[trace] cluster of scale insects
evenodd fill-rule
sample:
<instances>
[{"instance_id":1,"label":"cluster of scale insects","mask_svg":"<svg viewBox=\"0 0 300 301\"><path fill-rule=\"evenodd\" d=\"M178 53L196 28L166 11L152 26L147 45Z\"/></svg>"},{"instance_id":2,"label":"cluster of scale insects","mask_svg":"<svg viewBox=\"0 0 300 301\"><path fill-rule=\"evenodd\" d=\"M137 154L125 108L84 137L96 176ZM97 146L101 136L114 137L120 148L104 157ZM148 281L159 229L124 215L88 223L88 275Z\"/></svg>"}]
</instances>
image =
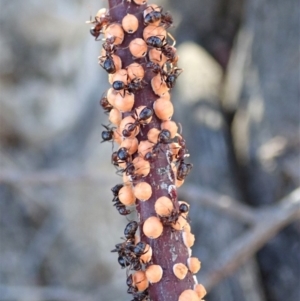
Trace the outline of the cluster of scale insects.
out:
<instances>
[{"instance_id":1,"label":"cluster of scale insects","mask_svg":"<svg viewBox=\"0 0 300 301\"><path fill-rule=\"evenodd\" d=\"M143 38L132 39L128 44L123 43L125 34L131 35L141 27L141 22L136 15L127 13L121 21L113 21L110 12L118 7L99 10L95 17L87 23L93 24L90 32L96 41L103 41L101 53L98 58L100 66L107 72L111 87L100 100L100 105L109 117L110 125L103 125L102 142L112 142L113 148L116 142L120 147L112 153L111 162L116 168L118 174L123 176L123 184L118 184L112 188L113 198L112 202L119 214L127 217L135 206L137 198L140 202L150 199L152 192L152 187L144 180L152 170L152 163L161 156L166 156L167 160L173 171L170 185L167 190L168 197L161 197L155 204L156 217L152 216L141 224L135 221L130 221L125 228L123 241L117 244L112 251L118 253L118 262L122 268L127 268L127 292L133 296L132 301L150 300L148 289L148 281L152 284L160 281L164 268L152 263L152 247L145 242L137 240L136 231L140 227L146 237L154 239L161 235L163 229L158 229L158 234L151 232L156 227L150 223L150 219L154 219L159 228L164 226L173 227L172 231L180 230L175 226L182 217L185 221L189 210L188 204L184 202L175 205L177 197L176 188L182 184L192 168L192 164L186 163L185 158L189 156L184 138L178 132L178 127L175 122L170 120L173 114L173 106L170 100L170 91L175 85L178 77L182 71L177 65L178 58L175 46L175 40L166 30L172 26L173 20L171 13L163 11L162 7L155 5L146 5L146 0L128 0L127 8L131 5L143 6ZM149 101L147 105L137 105L138 98L146 89L150 89L157 97L156 101ZM130 54L133 62L127 66L123 66L122 57L127 50ZM184 243L189 249L193 243L193 235L189 233L190 242ZM179 273L174 265L174 274L180 279ZM138 134L147 132L147 140ZM197 269L189 266L190 272L195 273ZM157 128L157 120L161 123L161 127ZM146 274L144 278L138 277L142 273ZM145 227L149 219L150 228ZM178 267L178 271L182 272L182 267Z\"/></svg>"}]
</instances>

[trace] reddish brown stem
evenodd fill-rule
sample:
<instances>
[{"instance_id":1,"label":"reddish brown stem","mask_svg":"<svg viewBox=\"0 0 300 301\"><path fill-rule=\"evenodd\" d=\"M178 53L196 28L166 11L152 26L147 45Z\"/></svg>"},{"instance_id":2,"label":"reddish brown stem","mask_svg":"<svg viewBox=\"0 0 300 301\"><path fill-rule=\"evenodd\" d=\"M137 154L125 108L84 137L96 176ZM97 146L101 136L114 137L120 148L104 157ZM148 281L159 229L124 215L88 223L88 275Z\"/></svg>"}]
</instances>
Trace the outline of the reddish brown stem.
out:
<instances>
[{"instance_id":1,"label":"reddish brown stem","mask_svg":"<svg viewBox=\"0 0 300 301\"><path fill-rule=\"evenodd\" d=\"M195 284L192 273L188 272L187 276L183 280L179 280L173 273L173 264L178 263L187 264L188 254L188 250L183 242L181 231L177 231L169 226L165 226L162 235L156 239L150 239L144 235L141 229L141 240L146 242L152 247L153 251L152 263L160 265L163 269L163 277L158 283L149 285L149 293L151 301L176 301L181 293L187 289L192 289ZM158 156L151 164L151 170L148 176L142 179L152 186L153 193L150 199L145 202L137 201L137 209L140 220L140 229L147 218L151 216L157 216L154 207L155 201L162 196L170 197L168 188L175 183L175 177L169 161L167 157L167 146L162 146ZM143 11L147 5L139 6L130 2L119 0L109 0L110 17L112 17L112 21L120 23L122 19L127 13L133 14L139 19L139 29L132 35L127 34L116 52L122 61L123 68L134 62L142 64L148 60L147 56L144 58L134 60L128 49L129 42L136 38L142 38L144 26L143 21ZM144 81L145 80L147 84L143 89L135 93L135 100L134 109L142 105L152 108L154 101L158 98L151 89L151 80L155 74L150 70L146 70ZM160 130L161 122L155 114L150 124L142 127L137 137L139 141L147 140L147 134L149 130L154 127ZM177 197L174 200L174 208L178 211L178 202Z\"/></svg>"}]
</instances>

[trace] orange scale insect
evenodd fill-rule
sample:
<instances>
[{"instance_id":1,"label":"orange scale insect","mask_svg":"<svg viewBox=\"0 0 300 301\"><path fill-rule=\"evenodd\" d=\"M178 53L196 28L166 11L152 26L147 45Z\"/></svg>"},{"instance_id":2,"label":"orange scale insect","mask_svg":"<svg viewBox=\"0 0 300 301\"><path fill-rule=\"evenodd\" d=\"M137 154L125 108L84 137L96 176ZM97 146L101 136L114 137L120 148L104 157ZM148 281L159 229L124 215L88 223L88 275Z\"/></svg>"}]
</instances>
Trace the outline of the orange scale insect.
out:
<instances>
[{"instance_id":1,"label":"orange scale insect","mask_svg":"<svg viewBox=\"0 0 300 301\"><path fill-rule=\"evenodd\" d=\"M153 107L154 111L158 118L164 121L171 119L171 116L172 118L174 112L174 108L172 102L163 98L159 98L154 102Z\"/></svg>"},{"instance_id":2,"label":"orange scale insect","mask_svg":"<svg viewBox=\"0 0 300 301\"><path fill-rule=\"evenodd\" d=\"M121 203L127 206L133 205L135 203L136 199L133 193L132 187L128 185L124 185L120 190L118 194L119 199Z\"/></svg>"},{"instance_id":3,"label":"orange scale insect","mask_svg":"<svg viewBox=\"0 0 300 301\"><path fill-rule=\"evenodd\" d=\"M117 126L119 126L120 123L122 119L122 115L120 111L118 109L114 108L109 112L109 121L113 124Z\"/></svg>"},{"instance_id":4,"label":"orange scale insect","mask_svg":"<svg viewBox=\"0 0 300 301\"><path fill-rule=\"evenodd\" d=\"M141 80L144 78L145 73L144 69L141 64L136 63L132 63L125 69L127 69L128 77L132 80L136 79Z\"/></svg>"},{"instance_id":5,"label":"orange scale insect","mask_svg":"<svg viewBox=\"0 0 300 301\"><path fill-rule=\"evenodd\" d=\"M127 15L123 17L122 22L122 26L125 32L129 33L130 34L135 33L138 28L138 20L136 16L132 14L127 14Z\"/></svg>"},{"instance_id":6,"label":"orange scale insect","mask_svg":"<svg viewBox=\"0 0 300 301\"><path fill-rule=\"evenodd\" d=\"M113 44L115 45L119 45L123 42L124 38L124 32L121 25L117 23L111 23L105 30L104 35L106 39L109 38L114 37L114 40Z\"/></svg>"},{"instance_id":7,"label":"orange scale insect","mask_svg":"<svg viewBox=\"0 0 300 301\"><path fill-rule=\"evenodd\" d=\"M133 190L135 197L141 201L147 201L152 195L152 189L151 185L146 182L141 182L137 184L136 184Z\"/></svg>"},{"instance_id":8,"label":"orange scale insect","mask_svg":"<svg viewBox=\"0 0 300 301\"><path fill-rule=\"evenodd\" d=\"M135 98L133 93L127 93L127 92L122 95L121 94L118 90L114 99L114 107L118 109L121 112L127 112L131 111L134 105L134 98ZM122 120L121 123L122 125Z\"/></svg>"},{"instance_id":9,"label":"orange scale insect","mask_svg":"<svg viewBox=\"0 0 300 301\"><path fill-rule=\"evenodd\" d=\"M129 47L130 52L134 58L141 58L145 57L147 53L148 47L146 43L143 39L139 38L136 38L130 42Z\"/></svg>"}]
</instances>

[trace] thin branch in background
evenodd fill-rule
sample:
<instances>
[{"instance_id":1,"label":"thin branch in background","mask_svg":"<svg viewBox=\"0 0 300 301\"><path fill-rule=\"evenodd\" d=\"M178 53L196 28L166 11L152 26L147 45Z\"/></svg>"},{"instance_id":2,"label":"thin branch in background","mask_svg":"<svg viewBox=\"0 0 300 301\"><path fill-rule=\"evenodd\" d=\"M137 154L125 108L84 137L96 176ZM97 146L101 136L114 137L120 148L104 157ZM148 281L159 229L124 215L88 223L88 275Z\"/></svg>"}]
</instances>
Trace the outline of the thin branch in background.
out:
<instances>
[{"instance_id":1,"label":"thin branch in background","mask_svg":"<svg viewBox=\"0 0 300 301\"><path fill-rule=\"evenodd\" d=\"M254 224L256 221L256 213L254 209L249 206L245 205L238 201L233 199L228 196L220 194L209 189L192 185L187 184L179 190L179 194L184 196L185 199L188 199L203 206L212 208L222 212L234 218L235 219L247 224Z\"/></svg>"},{"instance_id":2,"label":"thin branch in background","mask_svg":"<svg viewBox=\"0 0 300 301\"><path fill-rule=\"evenodd\" d=\"M0 284L0 300L3 301L19 300L42 301L50 301L48 300L57 301L97 301L93 297L84 293L60 287L54 287L48 286L44 287L30 286L12 286Z\"/></svg>"},{"instance_id":3,"label":"thin branch in background","mask_svg":"<svg viewBox=\"0 0 300 301\"><path fill-rule=\"evenodd\" d=\"M281 200L280 200L278 204L252 210L255 217L255 222L254 226L239 238L235 240L232 244L222 251L221 255L214 261L213 268L200 277L199 278L208 291L209 291L222 280L232 274L243 264L250 258L281 230L292 222L300 218L300 188L298 188L291 193ZM202 198L202 190L195 187L190 186L193 190L193 194L189 195L189 199L195 202ZM226 213L230 212L227 207Z\"/></svg>"},{"instance_id":4,"label":"thin branch in background","mask_svg":"<svg viewBox=\"0 0 300 301\"><path fill-rule=\"evenodd\" d=\"M210 290L222 280L230 275L251 257L282 229L293 221L300 218L300 188L295 190L276 204L256 209L251 208L250 206L244 205L228 196L220 194L206 188L186 184L185 187L180 189L180 193L185 198L204 206L214 209L252 227L243 235L232 243L215 262L214 268L209 271L200 279L207 289ZM28 175L16 172L10 173L11 172L0 173L0 183L41 185L39 184L55 184L66 183L75 181L80 182L84 179L97 182L104 177L96 173L81 173L63 174L58 171L46 171L36 172Z\"/></svg>"},{"instance_id":5,"label":"thin branch in background","mask_svg":"<svg viewBox=\"0 0 300 301\"><path fill-rule=\"evenodd\" d=\"M107 183L110 179L107 173L99 171L95 172L79 172L73 171L63 172L59 170L44 170L29 172L13 171L7 170L9 171L0 172L0 184L7 184L14 185L18 184L35 185L43 185L41 184L50 185L55 185L64 184L68 182L86 182L102 182L107 180Z\"/></svg>"}]
</instances>

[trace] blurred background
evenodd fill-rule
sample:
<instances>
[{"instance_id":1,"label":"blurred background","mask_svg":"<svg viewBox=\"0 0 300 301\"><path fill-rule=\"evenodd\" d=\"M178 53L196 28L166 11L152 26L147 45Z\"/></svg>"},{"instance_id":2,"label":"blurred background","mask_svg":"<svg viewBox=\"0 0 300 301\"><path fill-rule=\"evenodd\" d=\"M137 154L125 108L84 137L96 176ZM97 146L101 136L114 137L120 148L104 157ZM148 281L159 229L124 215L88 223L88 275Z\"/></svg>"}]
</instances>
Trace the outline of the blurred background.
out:
<instances>
[{"instance_id":1,"label":"blurred background","mask_svg":"<svg viewBox=\"0 0 300 301\"><path fill-rule=\"evenodd\" d=\"M300 301L300 249L299 192L300 165L299 158L299 2L295 0L162 0L155 2L174 15L174 26L170 31L176 38L180 57L179 66L184 70L171 94L177 112L173 119L181 124L194 167L185 184L179 191L181 199L191 202L192 230L197 237L192 254L200 258L203 264L197 278L209 289L206 301ZM101 143L102 123L107 125L107 119L98 104L101 95L108 88L107 75L97 63L102 42L95 42L85 22L102 7L107 7L106 1L0 0L0 270L0 301L119 301L132 299L126 294L125 271L120 269L116 257L110 250L120 241L126 221L112 206L110 188L121 181L110 163L111 143Z\"/></svg>"}]
</instances>

